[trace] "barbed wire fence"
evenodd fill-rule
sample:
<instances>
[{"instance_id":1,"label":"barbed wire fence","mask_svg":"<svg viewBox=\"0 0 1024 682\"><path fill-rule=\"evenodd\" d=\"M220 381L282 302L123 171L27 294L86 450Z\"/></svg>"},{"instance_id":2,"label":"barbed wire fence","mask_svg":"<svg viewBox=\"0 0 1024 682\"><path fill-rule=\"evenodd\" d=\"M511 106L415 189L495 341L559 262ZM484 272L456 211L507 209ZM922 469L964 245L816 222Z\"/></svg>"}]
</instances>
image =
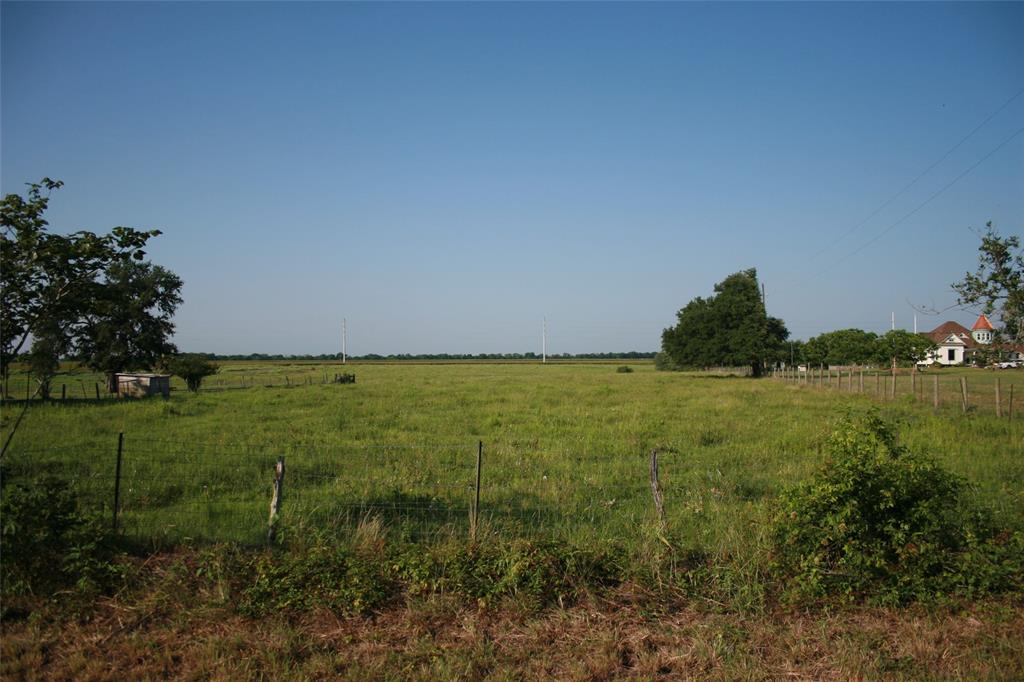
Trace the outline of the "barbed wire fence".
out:
<instances>
[{"instance_id":1,"label":"barbed wire fence","mask_svg":"<svg viewBox=\"0 0 1024 682\"><path fill-rule=\"evenodd\" d=\"M33 485L42 477L56 477L72 488L82 511L102 515L123 536L159 545L197 540L257 545L294 534L349 532L368 519L378 519L392 531L410 539L434 535L474 535L480 525L519 536L622 533L653 518L645 460L631 457L613 462L598 456L551 456L534 443L487 443L479 440L454 443L387 444L342 446L289 443L276 446L164 440L120 434L113 443L92 442L71 448L28 447L11 451L3 462L2 485ZM609 466L623 474L608 477Z\"/></svg>"}]
</instances>

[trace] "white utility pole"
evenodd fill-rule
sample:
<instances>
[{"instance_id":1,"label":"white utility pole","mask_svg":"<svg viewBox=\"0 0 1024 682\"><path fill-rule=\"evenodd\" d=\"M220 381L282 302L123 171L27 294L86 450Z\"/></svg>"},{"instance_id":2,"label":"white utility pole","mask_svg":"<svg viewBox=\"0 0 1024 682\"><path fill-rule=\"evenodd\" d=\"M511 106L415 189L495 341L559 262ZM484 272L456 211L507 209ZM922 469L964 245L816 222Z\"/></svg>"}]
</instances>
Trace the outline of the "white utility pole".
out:
<instances>
[{"instance_id":1,"label":"white utility pole","mask_svg":"<svg viewBox=\"0 0 1024 682\"><path fill-rule=\"evenodd\" d=\"M347 322L346 318L343 318L342 331L342 360L343 364L347 364Z\"/></svg>"},{"instance_id":2,"label":"white utility pole","mask_svg":"<svg viewBox=\"0 0 1024 682\"><path fill-rule=\"evenodd\" d=\"M895 331L895 314L893 311L891 314L891 329Z\"/></svg>"},{"instance_id":3,"label":"white utility pole","mask_svg":"<svg viewBox=\"0 0 1024 682\"><path fill-rule=\"evenodd\" d=\"M542 330L542 363L546 363L546 350L547 330L547 326L546 315L543 319Z\"/></svg>"},{"instance_id":4,"label":"white utility pole","mask_svg":"<svg viewBox=\"0 0 1024 682\"><path fill-rule=\"evenodd\" d=\"M918 333L917 321L917 317L915 313L913 320L914 322L914 335Z\"/></svg>"}]
</instances>

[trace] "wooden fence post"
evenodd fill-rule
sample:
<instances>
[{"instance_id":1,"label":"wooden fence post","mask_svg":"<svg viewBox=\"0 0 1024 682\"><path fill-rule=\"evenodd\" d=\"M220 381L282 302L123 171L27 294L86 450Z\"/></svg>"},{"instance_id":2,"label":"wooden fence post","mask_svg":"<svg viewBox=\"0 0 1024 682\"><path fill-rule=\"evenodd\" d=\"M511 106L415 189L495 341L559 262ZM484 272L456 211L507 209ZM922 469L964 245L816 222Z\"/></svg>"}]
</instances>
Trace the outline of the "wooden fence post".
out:
<instances>
[{"instance_id":1,"label":"wooden fence post","mask_svg":"<svg viewBox=\"0 0 1024 682\"><path fill-rule=\"evenodd\" d=\"M1008 420L1012 421L1013 417L1013 407L1014 385L1010 384L1009 390L1008 403Z\"/></svg>"},{"instance_id":2,"label":"wooden fence post","mask_svg":"<svg viewBox=\"0 0 1024 682\"><path fill-rule=\"evenodd\" d=\"M66 401L66 384L62 384L61 397L61 401L64 402Z\"/></svg>"},{"instance_id":3,"label":"wooden fence post","mask_svg":"<svg viewBox=\"0 0 1024 682\"><path fill-rule=\"evenodd\" d=\"M275 468L275 476L273 484L273 492L270 504L270 512L268 522L268 534L267 539L268 543L273 543L276 535L276 530L282 502L283 494L283 482L285 470L285 461L283 456L278 458Z\"/></svg>"},{"instance_id":4,"label":"wooden fence post","mask_svg":"<svg viewBox=\"0 0 1024 682\"><path fill-rule=\"evenodd\" d=\"M1000 386L1000 379L997 377L995 381L995 408L997 419L1002 417L1001 403Z\"/></svg>"},{"instance_id":5,"label":"wooden fence post","mask_svg":"<svg viewBox=\"0 0 1024 682\"><path fill-rule=\"evenodd\" d=\"M859 373L859 393L862 394L864 393L864 373L862 368Z\"/></svg>"},{"instance_id":6,"label":"wooden fence post","mask_svg":"<svg viewBox=\"0 0 1024 682\"><path fill-rule=\"evenodd\" d=\"M916 367L911 370L912 397L916 402L917 398L917 378Z\"/></svg>"},{"instance_id":7,"label":"wooden fence post","mask_svg":"<svg viewBox=\"0 0 1024 682\"><path fill-rule=\"evenodd\" d=\"M968 410L968 390L966 377L961 376L960 379L961 390L962 404L962 410L965 414Z\"/></svg>"},{"instance_id":8,"label":"wooden fence post","mask_svg":"<svg viewBox=\"0 0 1024 682\"><path fill-rule=\"evenodd\" d=\"M896 396L896 370L894 366L892 373L892 380L890 394L890 398L894 400Z\"/></svg>"},{"instance_id":9,"label":"wooden fence post","mask_svg":"<svg viewBox=\"0 0 1024 682\"><path fill-rule=\"evenodd\" d=\"M658 464L658 453L656 449L651 451L650 468L650 478L653 500L659 521L661 532L664 536L667 530L667 525L662 494L660 487Z\"/></svg>"},{"instance_id":10,"label":"wooden fence post","mask_svg":"<svg viewBox=\"0 0 1024 682\"><path fill-rule=\"evenodd\" d=\"M939 388L938 375L933 375L933 408L938 411L939 405Z\"/></svg>"}]
</instances>

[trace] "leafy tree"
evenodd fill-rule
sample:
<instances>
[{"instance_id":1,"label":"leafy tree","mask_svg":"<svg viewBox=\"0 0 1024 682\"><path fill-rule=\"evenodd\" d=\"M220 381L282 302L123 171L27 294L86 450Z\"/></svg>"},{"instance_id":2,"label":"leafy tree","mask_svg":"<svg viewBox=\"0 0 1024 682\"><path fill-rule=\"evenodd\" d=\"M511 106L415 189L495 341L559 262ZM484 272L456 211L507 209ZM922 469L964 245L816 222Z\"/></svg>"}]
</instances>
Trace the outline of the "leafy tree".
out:
<instances>
[{"instance_id":1,"label":"leafy tree","mask_svg":"<svg viewBox=\"0 0 1024 682\"><path fill-rule=\"evenodd\" d=\"M61 182L45 178L38 183L30 183L27 197L11 193L0 201L0 323L0 370L5 390L11 361L20 353L30 338L56 328L70 336L72 328L91 307L95 278L114 263L144 259L144 247L149 238L160 234L159 230L141 231L125 227L115 227L106 236L83 230L64 236L47 232L48 223L43 216L48 207L49 192L62 186ZM45 345L38 349L41 354Z\"/></svg>"},{"instance_id":2,"label":"leafy tree","mask_svg":"<svg viewBox=\"0 0 1024 682\"><path fill-rule=\"evenodd\" d=\"M882 363L890 362L894 357L897 363L912 364L923 360L938 347L930 338L920 334L916 334L903 330L898 329L887 332L882 336L877 338L876 345L876 359Z\"/></svg>"},{"instance_id":3,"label":"leafy tree","mask_svg":"<svg viewBox=\"0 0 1024 682\"><path fill-rule=\"evenodd\" d=\"M808 340L806 346L807 359L814 364L833 365L866 364L875 360L878 352L877 343L878 335L858 329L844 329L821 334Z\"/></svg>"},{"instance_id":4,"label":"leafy tree","mask_svg":"<svg viewBox=\"0 0 1024 682\"><path fill-rule=\"evenodd\" d=\"M192 392L198 392L203 379L219 371L219 365L210 361L200 354L180 354L169 359L166 363L166 367L172 374L185 380L188 390Z\"/></svg>"},{"instance_id":5,"label":"leafy tree","mask_svg":"<svg viewBox=\"0 0 1024 682\"><path fill-rule=\"evenodd\" d=\"M986 225L986 231L982 234L979 249L979 266L975 273L966 272L963 280L952 285L958 296L958 304L965 306L980 306L987 315L998 313L1003 328L996 330L996 341L1005 340L1017 342L1024 341L1024 254L1021 250L1019 236L1001 237L990 220Z\"/></svg>"},{"instance_id":6,"label":"leafy tree","mask_svg":"<svg viewBox=\"0 0 1024 682\"><path fill-rule=\"evenodd\" d=\"M169 340L174 328L171 318L182 301L180 294L182 280L169 270L148 262L123 261L112 264L106 271L104 281L97 287L91 312L85 316L80 335L80 352L91 369L106 373L109 392L117 392L115 373L128 370L151 369L162 357L174 354L177 349Z\"/></svg>"},{"instance_id":7,"label":"leafy tree","mask_svg":"<svg viewBox=\"0 0 1024 682\"><path fill-rule=\"evenodd\" d=\"M750 365L753 376L761 376L766 360L774 361L781 353L788 331L781 320L767 316L754 268L730 275L714 287L715 295L708 298L695 298L677 313L677 325L663 330L662 351L675 367L706 367L714 365Z\"/></svg>"}]
</instances>

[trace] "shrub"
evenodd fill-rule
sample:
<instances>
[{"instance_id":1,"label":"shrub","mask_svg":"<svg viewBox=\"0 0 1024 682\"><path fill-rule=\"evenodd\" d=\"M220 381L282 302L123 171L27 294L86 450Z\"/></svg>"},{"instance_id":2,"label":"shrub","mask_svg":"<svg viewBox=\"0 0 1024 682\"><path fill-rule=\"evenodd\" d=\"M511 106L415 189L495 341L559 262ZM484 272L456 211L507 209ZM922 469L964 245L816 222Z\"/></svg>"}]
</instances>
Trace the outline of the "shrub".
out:
<instances>
[{"instance_id":1,"label":"shrub","mask_svg":"<svg viewBox=\"0 0 1024 682\"><path fill-rule=\"evenodd\" d=\"M975 592L1015 589L1012 568L1021 564L1019 536L1010 536L1010 541L998 542L985 515L967 504L965 482L928 458L911 453L897 443L894 429L874 415L858 421L848 420L828 438L829 462L812 480L784 493L772 529L775 568L788 584L788 595L800 599L835 595L847 601L865 598L884 604L931 598L972 584ZM983 564L994 556L1001 567L980 579L969 566Z\"/></svg>"},{"instance_id":2,"label":"shrub","mask_svg":"<svg viewBox=\"0 0 1024 682\"><path fill-rule=\"evenodd\" d=\"M616 371L619 373L630 373L634 372L633 368L629 366L619 366Z\"/></svg>"},{"instance_id":3,"label":"shrub","mask_svg":"<svg viewBox=\"0 0 1024 682\"><path fill-rule=\"evenodd\" d=\"M180 354L169 359L166 363L168 371L184 380L189 391L198 392L203 378L219 372L219 366L201 355L197 354Z\"/></svg>"},{"instance_id":4,"label":"shrub","mask_svg":"<svg viewBox=\"0 0 1024 682\"><path fill-rule=\"evenodd\" d=\"M74 495L65 482L55 477L44 477L27 484L5 485L0 511L3 559L0 565L3 597L31 595L48 596L58 590L72 586L81 594L94 594L109 589L122 572L114 560L118 553L112 533L104 519L79 513Z\"/></svg>"},{"instance_id":5,"label":"shrub","mask_svg":"<svg viewBox=\"0 0 1024 682\"><path fill-rule=\"evenodd\" d=\"M654 366L656 371L676 371L680 369L676 362L668 355L664 351L656 353L654 360Z\"/></svg>"}]
</instances>

